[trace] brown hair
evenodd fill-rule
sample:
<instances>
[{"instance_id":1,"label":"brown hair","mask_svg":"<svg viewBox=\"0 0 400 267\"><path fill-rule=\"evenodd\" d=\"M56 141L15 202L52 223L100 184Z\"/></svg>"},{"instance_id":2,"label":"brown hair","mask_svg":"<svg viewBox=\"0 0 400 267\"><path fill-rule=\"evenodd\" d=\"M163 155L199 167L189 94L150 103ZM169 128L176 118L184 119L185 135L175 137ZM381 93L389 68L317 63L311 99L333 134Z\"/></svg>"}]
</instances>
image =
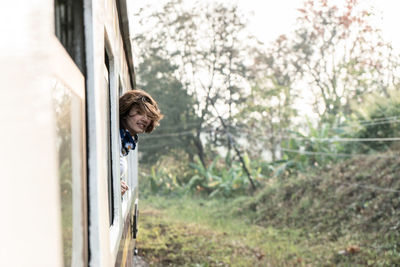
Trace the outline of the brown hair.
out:
<instances>
[{"instance_id":1,"label":"brown hair","mask_svg":"<svg viewBox=\"0 0 400 267\"><path fill-rule=\"evenodd\" d=\"M144 132L150 133L159 125L159 121L164 117L158 107L157 103L149 94L142 90L136 89L137 90L132 90L125 93L120 97L119 102L120 123L121 127L124 120L129 114L132 107L138 107L139 111L144 113L151 121L149 125Z\"/></svg>"}]
</instances>

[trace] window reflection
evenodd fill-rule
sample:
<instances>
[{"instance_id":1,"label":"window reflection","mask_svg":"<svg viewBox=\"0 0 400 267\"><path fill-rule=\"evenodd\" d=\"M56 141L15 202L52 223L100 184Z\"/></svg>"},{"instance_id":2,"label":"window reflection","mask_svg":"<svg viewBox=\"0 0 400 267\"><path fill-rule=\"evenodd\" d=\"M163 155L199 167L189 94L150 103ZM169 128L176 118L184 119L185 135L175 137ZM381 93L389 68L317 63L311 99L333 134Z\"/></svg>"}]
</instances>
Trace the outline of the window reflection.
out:
<instances>
[{"instance_id":1,"label":"window reflection","mask_svg":"<svg viewBox=\"0 0 400 267\"><path fill-rule=\"evenodd\" d=\"M83 262L84 234L83 199L82 188L83 190L83 172L82 129L82 115L80 98L74 94L65 86L61 82L56 82L53 91L53 95L56 123L56 146L58 151L59 177L61 204L62 233L64 266L81 266Z\"/></svg>"}]
</instances>

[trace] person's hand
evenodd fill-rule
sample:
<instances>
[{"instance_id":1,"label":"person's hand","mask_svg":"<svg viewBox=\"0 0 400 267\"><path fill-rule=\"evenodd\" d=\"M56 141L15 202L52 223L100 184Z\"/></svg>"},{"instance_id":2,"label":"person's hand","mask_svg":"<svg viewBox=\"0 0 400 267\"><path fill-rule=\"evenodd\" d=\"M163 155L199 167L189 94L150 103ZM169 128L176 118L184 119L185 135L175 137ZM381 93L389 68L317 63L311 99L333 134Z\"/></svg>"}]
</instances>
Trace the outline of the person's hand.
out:
<instances>
[{"instance_id":1,"label":"person's hand","mask_svg":"<svg viewBox=\"0 0 400 267\"><path fill-rule=\"evenodd\" d=\"M121 180L121 195L124 195L127 190L129 190L129 187L124 180Z\"/></svg>"}]
</instances>

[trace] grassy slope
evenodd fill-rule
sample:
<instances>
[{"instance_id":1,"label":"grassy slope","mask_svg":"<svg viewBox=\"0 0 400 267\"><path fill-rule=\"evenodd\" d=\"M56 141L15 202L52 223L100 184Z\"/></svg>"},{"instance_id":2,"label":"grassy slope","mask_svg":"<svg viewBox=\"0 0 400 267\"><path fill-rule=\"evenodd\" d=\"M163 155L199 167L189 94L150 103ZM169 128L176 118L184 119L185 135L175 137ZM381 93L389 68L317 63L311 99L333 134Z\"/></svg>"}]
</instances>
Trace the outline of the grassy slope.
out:
<instances>
[{"instance_id":1,"label":"grassy slope","mask_svg":"<svg viewBox=\"0 0 400 267\"><path fill-rule=\"evenodd\" d=\"M153 197L142 201L138 242L139 252L151 266L281 266L292 266L303 261L301 255L307 253L304 249L309 243L295 230L276 230L272 228L266 228L254 225L239 217L232 217L228 209L230 204L224 201L212 200L208 201L190 198L173 198L167 199L160 197Z\"/></svg>"},{"instance_id":2,"label":"grassy slope","mask_svg":"<svg viewBox=\"0 0 400 267\"><path fill-rule=\"evenodd\" d=\"M356 261L362 265L385 265L400 264L400 159L389 159L373 157L361 157L356 159L348 160L329 169L312 174L298 176L294 179L289 179L264 189L256 198L244 203L244 207L251 210L250 215L258 225L279 227L283 226L298 229L322 237L327 241L335 242L344 239L352 239L361 249ZM333 262L338 263L343 262L340 257L332 255Z\"/></svg>"},{"instance_id":3,"label":"grassy slope","mask_svg":"<svg viewBox=\"0 0 400 267\"><path fill-rule=\"evenodd\" d=\"M243 197L233 200L224 200L218 199L208 200L185 197L168 199L159 197L153 197L141 202L142 213L138 243L140 251L152 266L239 266L367 266L400 266L400 193L380 191L376 187L400 190L399 167L399 159L392 160L366 157L346 161L327 170L309 175L301 175L281 181L271 181L270 185L252 198Z\"/></svg>"}]
</instances>

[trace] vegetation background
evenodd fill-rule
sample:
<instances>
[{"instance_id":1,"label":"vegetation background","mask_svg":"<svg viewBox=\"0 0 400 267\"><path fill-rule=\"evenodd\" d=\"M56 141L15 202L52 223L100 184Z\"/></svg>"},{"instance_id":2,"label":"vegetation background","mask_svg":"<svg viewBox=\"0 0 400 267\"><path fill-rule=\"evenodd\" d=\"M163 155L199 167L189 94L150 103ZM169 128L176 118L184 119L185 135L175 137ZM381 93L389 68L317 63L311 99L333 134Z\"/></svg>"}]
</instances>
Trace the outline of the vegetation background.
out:
<instances>
[{"instance_id":1,"label":"vegetation background","mask_svg":"<svg viewBox=\"0 0 400 267\"><path fill-rule=\"evenodd\" d=\"M400 227L399 134L400 124L399 55L383 37L375 23L376 15L358 1L306 0L298 11L297 25L290 34L281 35L273 43L263 44L249 34L247 18L235 4L198 2L192 4L179 0L171 0L155 11L144 8L136 15L147 30L136 36L134 41L139 52L137 63L138 86L151 93L159 103L165 116L159 128L151 135L141 137L140 144L142 216L139 244L142 255L154 265L242 266L345 265L395 266L400 264ZM310 114L304 110L305 103L309 103Z\"/></svg>"}]
</instances>

